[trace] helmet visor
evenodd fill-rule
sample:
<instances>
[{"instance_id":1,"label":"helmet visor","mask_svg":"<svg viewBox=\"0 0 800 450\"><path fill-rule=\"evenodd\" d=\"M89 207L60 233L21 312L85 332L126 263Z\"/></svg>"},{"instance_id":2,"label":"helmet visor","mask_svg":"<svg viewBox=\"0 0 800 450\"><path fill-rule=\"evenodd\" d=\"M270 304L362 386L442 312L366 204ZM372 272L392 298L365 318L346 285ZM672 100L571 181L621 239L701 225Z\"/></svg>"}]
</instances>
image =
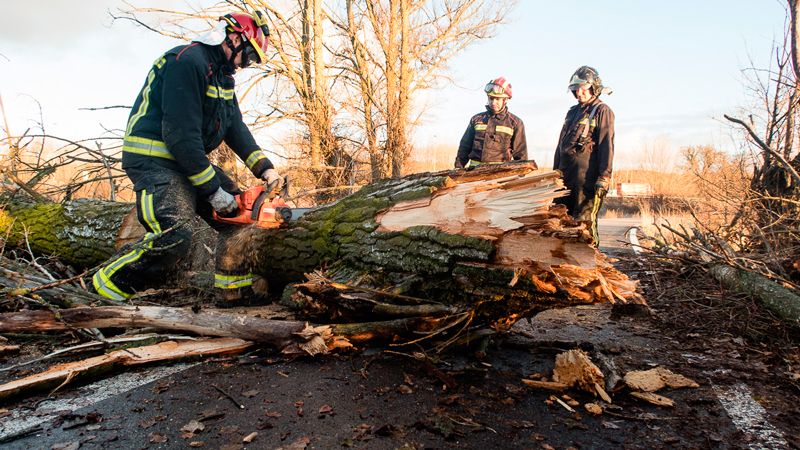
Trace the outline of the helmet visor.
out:
<instances>
[{"instance_id":1,"label":"helmet visor","mask_svg":"<svg viewBox=\"0 0 800 450\"><path fill-rule=\"evenodd\" d=\"M584 85L591 84L591 82L592 81L581 78L579 75L575 74L571 77L568 87L568 89L572 91L576 90L582 86Z\"/></svg>"},{"instance_id":2,"label":"helmet visor","mask_svg":"<svg viewBox=\"0 0 800 450\"><path fill-rule=\"evenodd\" d=\"M249 59L249 63L262 63L266 62L267 58L264 52L261 47L258 43L255 38L249 38L249 45L246 45L245 50L245 55ZM262 37L265 41L269 38L266 37ZM266 41L264 46L266 48Z\"/></svg>"},{"instance_id":3,"label":"helmet visor","mask_svg":"<svg viewBox=\"0 0 800 450\"><path fill-rule=\"evenodd\" d=\"M502 86L490 82L485 86L484 90L487 95L493 97L508 97L508 96L505 90Z\"/></svg>"}]
</instances>

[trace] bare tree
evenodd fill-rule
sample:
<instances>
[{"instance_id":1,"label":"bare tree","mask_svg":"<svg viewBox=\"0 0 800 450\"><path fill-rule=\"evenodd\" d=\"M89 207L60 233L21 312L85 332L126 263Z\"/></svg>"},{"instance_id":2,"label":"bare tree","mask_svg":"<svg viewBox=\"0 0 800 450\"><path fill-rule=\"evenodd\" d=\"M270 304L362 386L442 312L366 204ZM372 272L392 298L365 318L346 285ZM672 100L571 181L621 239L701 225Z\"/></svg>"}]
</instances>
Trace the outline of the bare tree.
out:
<instances>
[{"instance_id":1,"label":"bare tree","mask_svg":"<svg viewBox=\"0 0 800 450\"><path fill-rule=\"evenodd\" d=\"M515 4L515 0L494 1L484 0L452 0L434 1L412 0L347 0L344 11L332 19L337 27L346 37L347 46L338 55L351 76L347 78L360 95L364 134L370 157L372 176L399 176L410 152L409 137L414 125L411 113L414 108L412 101L416 92L437 87L439 82L447 78L448 64L453 57L477 40L491 37ZM383 145L375 145L376 140L383 140ZM372 111L377 111L379 122ZM378 154L379 146L383 154Z\"/></svg>"},{"instance_id":2,"label":"bare tree","mask_svg":"<svg viewBox=\"0 0 800 450\"><path fill-rule=\"evenodd\" d=\"M796 0L787 0L787 29L782 41L775 43L772 50L772 60L768 68L759 68L753 65L744 72L748 79L750 90L757 102L750 108L742 111L739 117L725 115L726 119L735 124L743 131L746 143L754 156L749 188L739 203L739 210L728 227L732 237L735 234L743 252L762 252L761 259L770 260L769 267L785 278L793 264L800 263L800 177L800 153L797 146L798 89L800 69L798 58L799 45L797 23L800 7Z\"/></svg>"},{"instance_id":3,"label":"bare tree","mask_svg":"<svg viewBox=\"0 0 800 450\"><path fill-rule=\"evenodd\" d=\"M254 127L265 127L287 120L296 124L295 151L289 167L305 174L308 184L323 188L354 184L389 176L400 176L410 151L410 136L415 124L413 98L417 91L434 88L447 78L448 62L469 44L492 35L517 0L399 0L327 2L320 0L228 0L193 15L184 12L135 8L118 15L161 33L186 39L197 34L197 27L180 26L181 21L199 20L209 27L221 13L232 8L266 10L270 22L272 58L266 66L248 71L240 100L249 95L248 102ZM369 165L368 179L360 178L357 166L362 161Z\"/></svg>"}]
</instances>

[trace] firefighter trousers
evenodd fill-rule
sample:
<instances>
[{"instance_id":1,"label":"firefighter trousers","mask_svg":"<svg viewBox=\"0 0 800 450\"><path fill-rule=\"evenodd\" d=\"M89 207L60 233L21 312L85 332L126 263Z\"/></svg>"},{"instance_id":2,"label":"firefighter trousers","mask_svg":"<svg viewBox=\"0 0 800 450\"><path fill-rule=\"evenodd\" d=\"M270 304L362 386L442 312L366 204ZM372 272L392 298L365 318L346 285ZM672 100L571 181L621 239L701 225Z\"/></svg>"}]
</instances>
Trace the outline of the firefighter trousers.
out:
<instances>
[{"instance_id":1,"label":"firefighter trousers","mask_svg":"<svg viewBox=\"0 0 800 450\"><path fill-rule=\"evenodd\" d=\"M556 199L555 203L563 204L567 207L569 215L579 221L589 222L590 226L590 230L593 240L593 245L599 248L598 214L604 198L595 192L591 195L587 195L580 189L571 192L569 196Z\"/></svg>"},{"instance_id":2,"label":"firefighter trousers","mask_svg":"<svg viewBox=\"0 0 800 450\"><path fill-rule=\"evenodd\" d=\"M200 199L186 177L174 170L145 161L136 166L126 168L127 174L135 186L137 218L147 232L138 243L127 245L99 269L92 278L92 284L96 292L105 297L117 300L125 300L137 292L161 286L175 275L182 259L189 254L192 243L192 233L191 223L198 215L219 233L215 255L215 289L217 296L225 300L235 300L252 294L253 277L248 262L231 238L237 230L236 226L214 222L210 204L204 199ZM234 182L215 167L225 190L233 194L240 192Z\"/></svg>"}]
</instances>

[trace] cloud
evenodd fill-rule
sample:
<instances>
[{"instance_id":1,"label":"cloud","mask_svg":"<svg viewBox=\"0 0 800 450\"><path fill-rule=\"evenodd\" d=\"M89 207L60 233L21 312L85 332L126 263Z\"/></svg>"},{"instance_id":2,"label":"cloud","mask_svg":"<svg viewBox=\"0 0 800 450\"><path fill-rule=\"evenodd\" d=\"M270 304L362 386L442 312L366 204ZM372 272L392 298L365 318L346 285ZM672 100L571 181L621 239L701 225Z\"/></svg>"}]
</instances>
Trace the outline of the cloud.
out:
<instances>
[{"instance_id":1,"label":"cloud","mask_svg":"<svg viewBox=\"0 0 800 450\"><path fill-rule=\"evenodd\" d=\"M30 1L10 2L4 5L3 12L0 16L0 40L19 45L34 45L61 46L94 32L100 24L110 25L111 20L106 11L121 4L119 0L99 0L85 1L59 0L37 1L32 2L42 4L33 8Z\"/></svg>"}]
</instances>

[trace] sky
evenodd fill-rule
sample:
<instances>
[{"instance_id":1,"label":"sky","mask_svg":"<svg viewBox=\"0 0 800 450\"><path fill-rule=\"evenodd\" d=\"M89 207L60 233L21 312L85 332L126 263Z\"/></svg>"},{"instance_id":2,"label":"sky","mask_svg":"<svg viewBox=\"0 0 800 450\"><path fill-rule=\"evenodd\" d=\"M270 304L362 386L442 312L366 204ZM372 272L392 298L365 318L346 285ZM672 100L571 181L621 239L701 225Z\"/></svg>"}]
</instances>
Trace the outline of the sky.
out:
<instances>
[{"instance_id":1,"label":"sky","mask_svg":"<svg viewBox=\"0 0 800 450\"><path fill-rule=\"evenodd\" d=\"M614 88L614 94L603 98L616 113L616 167L636 167L645 148L660 146L675 151L688 145L711 145L733 152L736 148L735 135L721 117L747 106L742 70L752 62L766 67L773 41L783 36L785 17L784 3L777 0L676 0L668 1L605 0L557 2L546 0L522 0L493 38L475 43L449 62L452 82L414 99L425 111L412 137L416 147L454 153L471 115L481 111L485 103L484 84L497 76L505 76L512 84L515 92L508 108L525 122L530 156L543 167L549 166L566 110L575 102L565 87L573 71L583 64L597 68L605 84ZM113 21L107 12L125 5L119 0L1 0L3 13L0 17L0 90L11 135L42 132L70 139L85 139L125 127L127 109L85 110L93 108L132 104L153 61L164 51L180 43L124 21ZM136 5L196 7L203 0L130 1ZM260 135L256 138L267 148L276 136Z\"/></svg>"}]
</instances>

